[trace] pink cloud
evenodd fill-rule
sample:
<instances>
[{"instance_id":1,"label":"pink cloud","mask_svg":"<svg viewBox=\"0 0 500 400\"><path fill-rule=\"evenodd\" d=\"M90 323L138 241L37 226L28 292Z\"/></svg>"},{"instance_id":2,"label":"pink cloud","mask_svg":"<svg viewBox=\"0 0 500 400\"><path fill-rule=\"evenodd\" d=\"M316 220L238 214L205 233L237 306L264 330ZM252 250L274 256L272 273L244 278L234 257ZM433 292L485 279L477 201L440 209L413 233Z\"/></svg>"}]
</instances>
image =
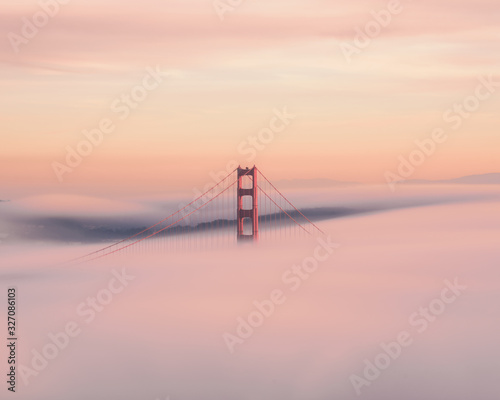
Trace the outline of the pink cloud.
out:
<instances>
[{"instance_id":1,"label":"pink cloud","mask_svg":"<svg viewBox=\"0 0 500 400\"><path fill-rule=\"evenodd\" d=\"M308 13L303 12L306 2L298 1L282 7L282 13L277 12L280 8L275 7L265 14L262 2L255 2L261 7L256 10L249 6L236 10L223 22L219 21L210 2L192 12L178 2L166 4L151 1L152 9L142 8L142 13L128 3L96 12L94 6L75 3L60 12L19 54L15 54L6 39L0 51L1 60L7 63L22 66L35 66L39 68L60 68L90 70L116 66L125 62L133 65L163 58L172 67L194 66L211 63L221 57L229 57L234 53L288 47L301 42L314 42L322 39L352 40L357 26L361 27L372 18L369 11L383 8L387 2L374 3L362 1L353 2L350 8L341 7L341 2L317 1L309 4ZM404 9L382 33L380 39L408 37L421 37L417 39L431 44L437 41L463 43L491 40L498 36L498 5L492 1L484 0L479 2L470 0L435 2L424 0L410 3L403 1ZM30 17L29 13L7 9L0 17L0 35L6 37L8 32L19 32L22 25L21 17ZM94 66L89 66L89 61L95 61Z\"/></svg>"}]
</instances>

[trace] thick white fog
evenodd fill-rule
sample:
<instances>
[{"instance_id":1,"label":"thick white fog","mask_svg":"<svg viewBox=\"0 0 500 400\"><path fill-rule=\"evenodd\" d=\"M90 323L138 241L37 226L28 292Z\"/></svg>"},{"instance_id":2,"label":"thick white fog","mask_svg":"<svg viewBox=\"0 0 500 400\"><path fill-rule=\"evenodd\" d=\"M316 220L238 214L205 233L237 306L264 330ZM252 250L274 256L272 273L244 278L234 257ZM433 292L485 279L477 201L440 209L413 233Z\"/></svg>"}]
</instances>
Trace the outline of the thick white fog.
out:
<instances>
[{"instance_id":1,"label":"thick white fog","mask_svg":"<svg viewBox=\"0 0 500 400\"><path fill-rule=\"evenodd\" d=\"M153 251L140 254L129 252L91 263L58 268L51 265L100 247L100 243L78 244L22 238L22 231L0 243L2 290L16 286L18 299L18 384L16 398L21 400L106 399L137 400L171 399L266 400L396 399L417 400L469 399L498 400L500 391L497 380L500 359L498 306L500 299L499 244L500 208L498 187L460 187L418 188L414 185L394 194L379 188L337 189L292 196L302 208L333 208L333 214L317 215L317 222L330 238L298 238L240 246L231 245L204 251ZM21 205L17 209L8 219L12 225L22 214ZM344 208L355 211L335 217L335 210ZM133 207L121 210L135 216Z\"/></svg>"}]
</instances>

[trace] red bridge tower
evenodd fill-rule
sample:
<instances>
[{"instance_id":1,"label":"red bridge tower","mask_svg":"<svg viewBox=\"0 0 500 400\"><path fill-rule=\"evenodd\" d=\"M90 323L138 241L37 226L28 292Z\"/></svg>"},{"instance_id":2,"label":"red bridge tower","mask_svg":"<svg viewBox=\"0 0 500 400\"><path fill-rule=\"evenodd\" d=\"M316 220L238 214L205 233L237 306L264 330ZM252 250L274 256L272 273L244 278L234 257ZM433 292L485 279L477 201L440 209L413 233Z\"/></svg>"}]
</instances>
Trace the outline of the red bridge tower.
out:
<instances>
[{"instance_id":1,"label":"red bridge tower","mask_svg":"<svg viewBox=\"0 0 500 400\"><path fill-rule=\"evenodd\" d=\"M252 169L237 167L237 176L238 180L237 187L237 236L238 240L258 239L258 209L257 186L257 169L254 165Z\"/></svg>"}]
</instances>

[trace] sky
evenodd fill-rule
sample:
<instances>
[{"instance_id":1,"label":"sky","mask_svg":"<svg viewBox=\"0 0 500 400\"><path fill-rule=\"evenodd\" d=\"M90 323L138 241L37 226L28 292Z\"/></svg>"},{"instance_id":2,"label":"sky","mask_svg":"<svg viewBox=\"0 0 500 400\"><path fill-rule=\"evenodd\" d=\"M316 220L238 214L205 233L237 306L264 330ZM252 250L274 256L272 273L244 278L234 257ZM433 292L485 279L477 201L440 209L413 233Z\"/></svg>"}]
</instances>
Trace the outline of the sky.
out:
<instances>
[{"instance_id":1,"label":"sky","mask_svg":"<svg viewBox=\"0 0 500 400\"><path fill-rule=\"evenodd\" d=\"M345 1L329 0L242 0L238 5L224 8L222 0L144 0L139 3L123 0L0 1L0 136L0 181L4 191L0 199L38 193L101 194L191 191L237 165L257 165L273 179L322 178L370 183L386 183L388 171L397 174L401 161L420 148L414 142L428 139L437 128L447 137L411 173L411 179L446 179L472 174L500 172L498 125L500 40L500 9L494 0ZM85 148L85 132L97 129L101 125L109 128L97 145ZM357 32L376 27L373 36L356 42ZM459 116L453 106L467 103L473 111ZM79 147L89 153L76 160L67 155ZM482 84L481 99L477 100L477 87ZM497 83L485 88L484 80ZM54 16L44 17L44 8Z\"/></svg>"}]
</instances>

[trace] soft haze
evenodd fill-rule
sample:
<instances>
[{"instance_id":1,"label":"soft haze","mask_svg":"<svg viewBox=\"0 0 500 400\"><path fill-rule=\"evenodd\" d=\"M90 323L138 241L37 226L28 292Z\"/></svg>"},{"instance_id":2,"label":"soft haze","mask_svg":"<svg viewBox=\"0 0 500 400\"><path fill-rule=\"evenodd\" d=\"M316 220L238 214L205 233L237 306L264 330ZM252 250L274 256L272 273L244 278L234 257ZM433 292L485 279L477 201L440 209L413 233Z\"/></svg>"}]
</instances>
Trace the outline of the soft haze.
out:
<instances>
[{"instance_id":1,"label":"soft haze","mask_svg":"<svg viewBox=\"0 0 500 400\"><path fill-rule=\"evenodd\" d=\"M497 338L500 328L498 316L499 288L498 258L499 191L487 190L496 197L463 199L464 189L453 189L457 203L421 206L325 221L319 224L341 246L294 292L281 279L283 273L312 255L316 240L296 240L194 252L126 254L88 265L65 268L42 268L41 262L55 262L82 254L96 247L26 242L3 248L2 277L19 288L22 341L19 363L30 367L34 350L39 351L49 342L48 333L60 332L69 321L77 322L82 331L39 375L27 377L28 387L19 377L19 400L72 399L76 400L117 398L126 400L183 399L280 399L301 400L356 399L467 400L477 395L481 400L496 400L500 394L496 377L500 355ZM231 355L221 335L235 332L238 317L245 317L254 309L253 302L265 300L273 289L282 289L288 299ZM364 387L358 398L349 379L352 374L362 375L365 359L373 360L380 351L380 343L393 341L402 329L410 332L413 340L370 387ZM444 280L456 280L468 288L421 333L409 323L409 317L441 294ZM124 269L136 278L88 323L77 311L79 304L106 287L113 271ZM371 203L382 200L372 193L347 191L343 198Z\"/></svg>"}]
</instances>

